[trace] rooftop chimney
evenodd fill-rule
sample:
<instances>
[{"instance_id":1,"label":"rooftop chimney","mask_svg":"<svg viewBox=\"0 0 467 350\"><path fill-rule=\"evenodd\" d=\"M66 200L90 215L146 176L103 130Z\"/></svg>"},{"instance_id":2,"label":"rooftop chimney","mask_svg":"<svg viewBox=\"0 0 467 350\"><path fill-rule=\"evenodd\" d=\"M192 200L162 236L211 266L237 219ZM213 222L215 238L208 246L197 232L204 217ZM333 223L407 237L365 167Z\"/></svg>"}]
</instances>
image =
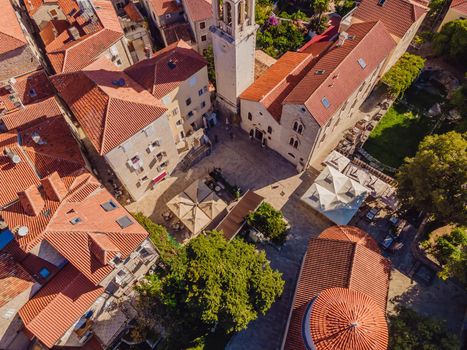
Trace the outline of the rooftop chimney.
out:
<instances>
[{"instance_id":1,"label":"rooftop chimney","mask_svg":"<svg viewBox=\"0 0 467 350\"><path fill-rule=\"evenodd\" d=\"M3 154L7 157L9 158L12 163L17 164L21 162L21 158L8 147L5 147L3 151Z\"/></svg>"},{"instance_id":2,"label":"rooftop chimney","mask_svg":"<svg viewBox=\"0 0 467 350\"><path fill-rule=\"evenodd\" d=\"M107 235L98 233L93 233L89 235L90 237L90 250L100 263L107 265L119 252L118 248L110 239Z\"/></svg>"},{"instance_id":3,"label":"rooftop chimney","mask_svg":"<svg viewBox=\"0 0 467 350\"><path fill-rule=\"evenodd\" d=\"M32 185L22 192L18 192L19 199L25 213L32 216L38 216L44 207L45 203L36 185Z\"/></svg>"},{"instance_id":4,"label":"rooftop chimney","mask_svg":"<svg viewBox=\"0 0 467 350\"><path fill-rule=\"evenodd\" d=\"M70 26L68 29L69 34L72 36L73 40L78 40L80 38L80 34L78 30L75 26Z\"/></svg>"},{"instance_id":5,"label":"rooftop chimney","mask_svg":"<svg viewBox=\"0 0 467 350\"><path fill-rule=\"evenodd\" d=\"M339 34L338 43L337 45L339 46L343 46L343 45L348 38L349 36L347 32L344 31Z\"/></svg>"},{"instance_id":6,"label":"rooftop chimney","mask_svg":"<svg viewBox=\"0 0 467 350\"><path fill-rule=\"evenodd\" d=\"M65 185L57 172L54 172L45 178L41 180L41 182L47 197L51 200L61 202L68 193L67 189Z\"/></svg>"}]
</instances>

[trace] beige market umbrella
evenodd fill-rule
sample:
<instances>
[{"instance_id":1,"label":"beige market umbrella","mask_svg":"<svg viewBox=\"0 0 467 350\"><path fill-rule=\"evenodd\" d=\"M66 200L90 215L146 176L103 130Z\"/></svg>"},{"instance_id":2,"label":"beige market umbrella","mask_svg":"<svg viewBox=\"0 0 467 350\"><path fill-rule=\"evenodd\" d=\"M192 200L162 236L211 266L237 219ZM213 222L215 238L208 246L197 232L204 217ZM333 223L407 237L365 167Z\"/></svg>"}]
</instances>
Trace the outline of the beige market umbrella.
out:
<instances>
[{"instance_id":1,"label":"beige market umbrella","mask_svg":"<svg viewBox=\"0 0 467 350\"><path fill-rule=\"evenodd\" d=\"M198 203L202 202L212 191L204 182L200 180L197 180L194 182L184 190L184 192L193 202Z\"/></svg>"},{"instance_id":2,"label":"beige market umbrella","mask_svg":"<svg viewBox=\"0 0 467 350\"><path fill-rule=\"evenodd\" d=\"M203 228L209 224L211 220L198 206L195 206L180 219L182 223L186 226L188 230L195 234L199 233Z\"/></svg>"},{"instance_id":3,"label":"beige market umbrella","mask_svg":"<svg viewBox=\"0 0 467 350\"><path fill-rule=\"evenodd\" d=\"M167 203L167 207L179 218L181 218L191 210L196 205L186 194L182 192L182 193L178 194Z\"/></svg>"},{"instance_id":4,"label":"beige market umbrella","mask_svg":"<svg viewBox=\"0 0 467 350\"><path fill-rule=\"evenodd\" d=\"M215 193L212 192L198 205L203 211L211 220L213 219L218 215L225 209L227 205L222 199L218 197Z\"/></svg>"}]
</instances>

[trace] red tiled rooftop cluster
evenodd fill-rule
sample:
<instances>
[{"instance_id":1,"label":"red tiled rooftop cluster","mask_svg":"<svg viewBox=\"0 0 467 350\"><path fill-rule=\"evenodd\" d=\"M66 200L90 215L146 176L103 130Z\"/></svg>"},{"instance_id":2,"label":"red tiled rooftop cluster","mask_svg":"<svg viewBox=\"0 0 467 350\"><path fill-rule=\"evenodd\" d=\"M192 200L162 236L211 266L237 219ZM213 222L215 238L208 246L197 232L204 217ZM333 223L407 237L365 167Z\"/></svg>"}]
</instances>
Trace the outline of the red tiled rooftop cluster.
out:
<instances>
[{"instance_id":1,"label":"red tiled rooftop cluster","mask_svg":"<svg viewBox=\"0 0 467 350\"><path fill-rule=\"evenodd\" d=\"M370 349L384 349L387 344L387 327L384 320L384 312L386 308L390 267L389 262L380 255L376 242L362 231L356 228L346 226L342 227L335 226L326 230L316 239L312 239L309 243L295 291L295 296L290 315L288 327L284 341L284 350L306 350L305 341L311 337L315 343L316 350L327 349L368 349L365 344L369 342L375 346ZM336 330L341 322L347 322L346 317L349 312L361 316L366 326L376 327L369 340L365 337L361 339L351 334L341 333ZM302 332L304 323L310 316L310 308L312 308L310 322L311 334ZM372 317L377 320L375 324L365 321ZM335 321L328 323L330 314L335 317ZM323 301L315 304L319 300ZM363 308L367 304L367 309Z\"/></svg>"}]
</instances>

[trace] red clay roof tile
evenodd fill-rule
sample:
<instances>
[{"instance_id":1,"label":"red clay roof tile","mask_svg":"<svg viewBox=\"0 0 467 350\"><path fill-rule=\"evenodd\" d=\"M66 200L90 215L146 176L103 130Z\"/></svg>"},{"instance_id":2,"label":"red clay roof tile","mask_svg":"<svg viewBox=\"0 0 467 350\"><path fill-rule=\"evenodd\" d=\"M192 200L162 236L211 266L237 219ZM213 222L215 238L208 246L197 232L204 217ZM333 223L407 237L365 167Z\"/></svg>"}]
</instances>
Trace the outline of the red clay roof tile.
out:
<instances>
[{"instance_id":1,"label":"red clay roof tile","mask_svg":"<svg viewBox=\"0 0 467 350\"><path fill-rule=\"evenodd\" d=\"M40 181L42 185L45 193L48 199L60 202L64 199L68 192L68 190L57 172L54 172Z\"/></svg>"},{"instance_id":2,"label":"red clay roof tile","mask_svg":"<svg viewBox=\"0 0 467 350\"><path fill-rule=\"evenodd\" d=\"M212 8L212 4L211 0L184 0L183 3L186 12L189 18L194 22L206 20L213 18Z\"/></svg>"},{"instance_id":3,"label":"red clay roof tile","mask_svg":"<svg viewBox=\"0 0 467 350\"><path fill-rule=\"evenodd\" d=\"M18 196L23 209L26 214L32 216L38 216L41 212L44 207L45 203L36 185L33 184L27 188L23 191L18 193Z\"/></svg>"},{"instance_id":4,"label":"red clay roof tile","mask_svg":"<svg viewBox=\"0 0 467 350\"><path fill-rule=\"evenodd\" d=\"M60 75L53 77L52 81L62 97L70 107L88 137L98 152L102 155L107 153L119 145L164 114L166 110L161 103L123 72L118 70L109 60L101 58L81 72ZM127 114L135 116L132 123L125 123Z\"/></svg>"},{"instance_id":5,"label":"red clay roof tile","mask_svg":"<svg viewBox=\"0 0 467 350\"><path fill-rule=\"evenodd\" d=\"M34 279L29 274L21 265L17 263L9 253L2 251L0 254L0 308L16 297L18 295L31 288L34 283Z\"/></svg>"},{"instance_id":6,"label":"red clay roof tile","mask_svg":"<svg viewBox=\"0 0 467 350\"><path fill-rule=\"evenodd\" d=\"M465 14L467 14L467 0L453 0L451 3L450 8L453 8Z\"/></svg>"},{"instance_id":7,"label":"red clay roof tile","mask_svg":"<svg viewBox=\"0 0 467 350\"><path fill-rule=\"evenodd\" d=\"M155 53L153 57L148 59L143 60L126 69L124 72L151 93L157 98L161 99L176 88L182 83L207 65L206 59L191 48L188 44L183 41L179 41ZM175 64L174 68L169 68L169 60Z\"/></svg>"},{"instance_id":8,"label":"red clay roof tile","mask_svg":"<svg viewBox=\"0 0 467 350\"><path fill-rule=\"evenodd\" d=\"M52 348L61 337L91 306L95 301L105 290L101 287L95 285L70 264L68 264L32 298L20 309L19 314L27 329L49 348Z\"/></svg>"},{"instance_id":9,"label":"red clay roof tile","mask_svg":"<svg viewBox=\"0 0 467 350\"><path fill-rule=\"evenodd\" d=\"M308 317L306 324L308 327L303 332L307 332L305 338L314 349L319 350L386 350L388 345L388 329L384 311L366 294L345 288L333 288L322 291L310 305L309 313L304 317Z\"/></svg>"},{"instance_id":10,"label":"red clay roof tile","mask_svg":"<svg viewBox=\"0 0 467 350\"><path fill-rule=\"evenodd\" d=\"M181 4L177 3L177 1L175 0L149 0L149 3L152 8L157 16L163 16L166 14L176 13L181 11L183 10Z\"/></svg>"},{"instance_id":11,"label":"red clay roof tile","mask_svg":"<svg viewBox=\"0 0 467 350\"><path fill-rule=\"evenodd\" d=\"M348 39L341 47L337 43L322 56L313 67L312 71L303 78L285 99L283 103L297 104L304 104L318 124L323 126L349 97L376 68L382 62L386 59L396 44L381 22L355 23L346 32L354 39ZM357 61L362 58L366 64L363 69ZM330 103L327 109L322 102L323 97ZM314 73L318 71L323 71L322 75ZM378 41L378 45L373 44Z\"/></svg>"},{"instance_id":12,"label":"red clay roof tile","mask_svg":"<svg viewBox=\"0 0 467 350\"><path fill-rule=\"evenodd\" d=\"M126 14L132 21L137 22L144 21L144 18L141 13L133 2L130 1L124 8L124 10Z\"/></svg>"},{"instance_id":13,"label":"red clay roof tile","mask_svg":"<svg viewBox=\"0 0 467 350\"><path fill-rule=\"evenodd\" d=\"M364 293L373 299L381 310L386 310L390 264L384 257L361 244L364 240L357 243L352 240L339 240L323 238L311 239L303 261L299 279L296 287L294 301L291 310L289 325L285 341L285 350L305 350L302 333L302 322L309 302L317 295L326 289L340 287Z\"/></svg>"},{"instance_id":14,"label":"red clay roof tile","mask_svg":"<svg viewBox=\"0 0 467 350\"><path fill-rule=\"evenodd\" d=\"M320 233L319 238L322 238L345 241L354 242L364 246L376 252L377 253L381 253L380 249L376 240L359 228L352 226L332 226Z\"/></svg>"},{"instance_id":15,"label":"red clay roof tile","mask_svg":"<svg viewBox=\"0 0 467 350\"><path fill-rule=\"evenodd\" d=\"M382 21L390 33L400 38L402 38L412 25L414 23L422 16L427 13L427 8L419 3L407 0L386 0L382 6L378 5L378 1L374 0L362 0L353 15L353 17L361 21L365 22Z\"/></svg>"},{"instance_id":16,"label":"red clay roof tile","mask_svg":"<svg viewBox=\"0 0 467 350\"><path fill-rule=\"evenodd\" d=\"M12 51L23 46L27 45L27 42L18 20L15 12L9 0L0 0L0 54L3 54L7 52Z\"/></svg>"}]
</instances>

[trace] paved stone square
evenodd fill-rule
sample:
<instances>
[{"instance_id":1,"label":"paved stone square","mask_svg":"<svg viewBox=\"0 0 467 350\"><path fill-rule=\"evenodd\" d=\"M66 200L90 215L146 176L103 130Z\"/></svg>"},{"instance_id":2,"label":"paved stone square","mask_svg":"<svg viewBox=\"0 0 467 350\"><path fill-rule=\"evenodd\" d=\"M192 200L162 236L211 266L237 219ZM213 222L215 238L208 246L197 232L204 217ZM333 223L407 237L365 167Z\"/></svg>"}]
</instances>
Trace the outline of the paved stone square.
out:
<instances>
[{"instance_id":1,"label":"paved stone square","mask_svg":"<svg viewBox=\"0 0 467 350\"><path fill-rule=\"evenodd\" d=\"M211 140L217 134L219 142L214 146L212 154L185 172L178 170L173 173L171 178L164 181L150 193L137 202L126 207L131 211L141 211L157 222L163 223L162 213L167 210L165 203L197 179L205 178L214 167L220 167L224 175L230 183L239 185L244 190L253 190L264 197L266 201L283 212L291 227L286 243L279 249L269 245L258 246L266 251L272 267L281 271L286 282L283 295L272 307L266 315L260 317L249 325L248 329L235 336L228 345L228 349L279 349L293 297L295 285L303 255L305 253L308 241L311 237L315 237L325 228L333 224L301 203L299 199L317 175L310 172L298 174L293 166L276 153L249 139L248 135L235 128L228 131L218 126L210 131Z\"/></svg>"}]
</instances>

